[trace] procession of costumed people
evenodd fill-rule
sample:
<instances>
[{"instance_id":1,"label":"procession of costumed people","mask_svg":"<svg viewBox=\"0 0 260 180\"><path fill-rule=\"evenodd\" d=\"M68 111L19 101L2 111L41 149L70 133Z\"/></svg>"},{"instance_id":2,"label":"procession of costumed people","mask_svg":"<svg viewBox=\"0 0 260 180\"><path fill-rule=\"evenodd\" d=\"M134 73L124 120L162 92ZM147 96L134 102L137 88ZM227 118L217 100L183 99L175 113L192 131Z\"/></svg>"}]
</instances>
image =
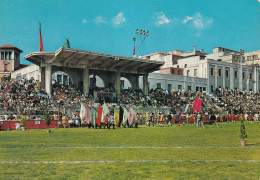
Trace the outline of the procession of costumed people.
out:
<instances>
[{"instance_id":1,"label":"procession of costumed people","mask_svg":"<svg viewBox=\"0 0 260 180\"><path fill-rule=\"evenodd\" d=\"M40 87L40 82L32 78L28 80L24 79L2 79L0 83L0 121L20 121L20 115L26 115L27 120L38 120L43 119L44 114L55 109L58 113L51 114L54 120L62 120L61 124L68 124L69 127L79 127L83 126L96 127L138 127L138 124L146 124L149 126L162 126L166 124L173 124L194 123L195 119L200 119L201 123L208 122L213 114L218 121L231 122L237 122L242 113L245 120L252 121L259 121L260 97L260 92L247 92L239 90L228 90L223 88L219 88L215 90L214 94L209 94L205 92L199 92L183 90L174 90L170 91L161 89L151 89L146 96L141 90L124 90L114 99L108 97L96 99L90 94L84 94L72 85L60 85L57 83L53 84L52 94L48 95L45 90ZM193 110L197 100L201 101L201 106L200 111L194 112ZM108 93L110 91L107 87L99 91ZM162 107L170 109L167 113L160 110ZM141 110L136 107L146 108L148 110ZM100 106L93 106L101 102ZM108 105L102 102L109 102ZM59 113L62 110L67 112ZM106 100L114 100L111 102ZM111 105L113 103L116 108Z\"/></svg>"}]
</instances>

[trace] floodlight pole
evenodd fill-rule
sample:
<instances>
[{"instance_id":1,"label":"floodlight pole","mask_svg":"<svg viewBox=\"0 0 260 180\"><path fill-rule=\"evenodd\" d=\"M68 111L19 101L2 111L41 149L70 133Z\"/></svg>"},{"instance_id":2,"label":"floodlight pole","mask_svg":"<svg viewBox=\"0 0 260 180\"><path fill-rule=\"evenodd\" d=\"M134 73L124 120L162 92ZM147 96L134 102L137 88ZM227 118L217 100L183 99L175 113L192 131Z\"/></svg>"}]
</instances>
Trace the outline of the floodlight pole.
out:
<instances>
[{"instance_id":1,"label":"floodlight pole","mask_svg":"<svg viewBox=\"0 0 260 180\"><path fill-rule=\"evenodd\" d=\"M133 56L134 57L136 57L135 52L135 45L136 37L133 38L134 43Z\"/></svg>"}]
</instances>

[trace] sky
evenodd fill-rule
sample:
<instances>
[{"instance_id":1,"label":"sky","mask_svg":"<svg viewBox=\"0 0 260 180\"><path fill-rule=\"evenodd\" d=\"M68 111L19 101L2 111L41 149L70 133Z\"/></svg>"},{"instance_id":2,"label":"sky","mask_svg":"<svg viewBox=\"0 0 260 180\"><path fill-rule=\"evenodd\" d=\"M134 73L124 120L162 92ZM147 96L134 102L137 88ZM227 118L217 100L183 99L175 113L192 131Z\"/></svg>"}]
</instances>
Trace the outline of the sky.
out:
<instances>
[{"instance_id":1,"label":"sky","mask_svg":"<svg viewBox=\"0 0 260 180\"><path fill-rule=\"evenodd\" d=\"M217 47L222 47L238 51L243 48L247 52L260 50L260 0L147 0L0 0L0 45L10 44L19 48L24 51L21 57L21 63L30 64L29 62L23 59L23 56L33 52L39 51L39 26L38 22L41 22L41 28L44 50L47 52L54 52L64 45L67 37L69 39L71 48L77 48L81 50L88 50L124 56L132 56L134 43L132 38L136 36L136 55L147 55L158 51L165 52L175 50L192 51L195 44L197 50L202 49L207 53L212 53L212 48ZM149 36L145 37L144 35L136 34L136 29L149 31Z\"/></svg>"}]
</instances>

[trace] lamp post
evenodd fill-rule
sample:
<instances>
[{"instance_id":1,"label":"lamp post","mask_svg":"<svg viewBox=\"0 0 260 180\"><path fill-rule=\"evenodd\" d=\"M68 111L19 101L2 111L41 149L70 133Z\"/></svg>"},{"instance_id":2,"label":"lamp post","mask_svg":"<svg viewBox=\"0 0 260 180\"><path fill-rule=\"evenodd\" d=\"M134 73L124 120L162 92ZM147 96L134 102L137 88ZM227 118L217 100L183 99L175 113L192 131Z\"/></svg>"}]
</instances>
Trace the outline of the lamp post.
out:
<instances>
[{"instance_id":1,"label":"lamp post","mask_svg":"<svg viewBox=\"0 0 260 180\"><path fill-rule=\"evenodd\" d=\"M142 37L143 35L143 38L140 45L137 50L138 51L144 42L147 36L149 36L149 31L147 31L140 29L140 32L139 29L136 29L136 34L139 34L139 38L141 34ZM134 39L134 45L136 40L136 39L134 36L133 41ZM135 51L135 47L134 46L134 51ZM135 56L135 52L134 53L134 58Z\"/></svg>"},{"instance_id":2,"label":"lamp post","mask_svg":"<svg viewBox=\"0 0 260 180\"><path fill-rule=\"evenodd\" d=\"M136 37L133 38L134 43L133 56L134 57L136 57L135 52L135 45Z\"/></svg>"}]
</instances>

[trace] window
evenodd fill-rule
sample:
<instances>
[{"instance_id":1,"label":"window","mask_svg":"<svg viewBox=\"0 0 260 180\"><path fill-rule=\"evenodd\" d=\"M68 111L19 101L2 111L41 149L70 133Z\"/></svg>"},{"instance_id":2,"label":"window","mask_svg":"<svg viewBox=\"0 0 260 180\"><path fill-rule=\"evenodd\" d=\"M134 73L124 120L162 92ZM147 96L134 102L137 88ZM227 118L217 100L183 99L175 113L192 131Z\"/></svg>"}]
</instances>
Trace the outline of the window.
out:
<instances>
[{"instance_id":1,"label":"window","mask_svg":"<svg viewBox=\"0 0 260 180\"><path fill-rule=\"evenodd\" d=\"M123 89L124 89L124 80L120 80L120 88Z\"/></svg>"},{"instance_id":2,"label":"window","mask_svg":"<svg viewBox=\"0 0 260 180\"><path fill-rule=\"evenodd\" d=\"M68 76L67 75L63 75L63 84L68 85Z\"/></svg>"},{"instance_id":3,"label":"window","mask_svg":"<svg viewBox=\"0 0 260 180\"><path fill-rule=\"evenodd\" d=\"M214 87L215 86L211 85L211 94L214 90Z\"/></svg>"},{"instance_id":4,"label":"window","mask_svg":"<svg viewBox=\"0 0 260 180\"><path fill-rule=\"evenodd\" d=\"M157 88L161 88L161 83L157 83Z\"/></svg>"},{"instance_id":5,"label":"window","mask_svg":"<svg viewBox=\"0 0 260 180\"><path fill-rule=\"evenodd\" d=\"M253 55L252 57L254 60L258 58L258 55Z\"/></svg>"},{"instance_id":6,"label":"window","mask_svg":"<svg viewBox=\"0 0 260 180\"><path fill-rule=\"evenodd\" d=\"M172 69L171 72L171 74L175 74L175 69Z\"/></svg>"},{"instance_id":7,"label":"window","mask_svg":"<svg viewBox=\"0 0 260 180\"><path fill-rule=\"evenodd\" d=\"M171 91L172 89L172 85L170 84L168 84L168 91Z\"/></svg>"},{"instance_id":8,"label":"window","mask_svg":"<svg viewBox=\"0 0 260 180\"><path fill-rule=\"evenodd\" d=\"M250 73L250 78L252 81L252 73Z\"/></svg>"},{"instance_id":9,"label":"window","mask_svg":"<svg viewBox=\"0 0 260 180\"><path fill-rule=\"evenodd\" d=\"M226 70L226 77L229 77L229 72L230 71Z\"/></svg>"},{"instance_id":10,"label":"window","mask_svg":"<svg viewBox=\"0 0 260 180\"><path fill-rule=\"evenodd\" d=\"M247 56L247 60L251 60L251 56Z\"/></svg>"},{"instance_id":11,"label":"window","mask_svg":"<svg viewBox=\"0 0 260 180\"><path fill-rule=\"evenodd\" d=\"M190 76L190 70L187 70L187 76Z\"/></svg>"},{"instance_id":12,"label":"window","mask_svg":"<svg viewBox=\"0 0 260 180\"><path fill-rule=\"evenodd\" d=\"M194 76L197 76L197 69L194 69Z\"/></svg>"},{"instance_id":13,"label":"window","mask_svg":"<svg viewBox=\"0 0 260 180\"><path fill-rule=\"evenodd\" d=\"M245 73L243 71L242 75L242 78L245 79Z\"/></svg>"},{"instance_id":14,"label":"window","mask_svg":"<svg viewBox=\"0 0 260 180\"><path fill-rule=\"evenodd\" d=\"M178 85L178 89L181 90L182 90L182 85Z\"/></svg>"},{"instance_id":15,"label":"window","mask_svg":"<svg viewBox=\"0 0 260 180\"><path fill-rule=\"evenodd\" d=\"M203 91L206 91L206 87L203 87Z\"/></svg>"},{"instance_id":16,"label":"window","mask_svg":"<svg viewBox=\"0 0 260 180\"><path fill-rule=\"evenodd\" d=\"M62 81L62 76L61 75L57 75L57 82L60 84Z\"/></svg>"},{"instance_id":17,"label":"window","mask_svg":"<svg viewBox=\"0 0 260 180\"><path fill-rule=\"evenodd\" d=\"M1 59L4 60L4 52L1 52Z\"/></svg>"},{"instance_id":18,"label":"window","mask_svg":"<svg viewBox=\"0 0 260 180\"><path fill-rule=\"evenodd\" d=\"M178 75L181 75L181 70L178 70Z\"/></svg>"},{"instance_id":19,"label":"window","mask_svg":"<svg viewBox=\"0 0 260 180\"><path fill-rule=\"evenodd\" d=\"M218 72L219 76L223 76L221 74L221 69L218 69Z\"/></svg>"},{"instance_id":20,"label":"window","mask_svg":"<svg viewBox=\"0 0 260 180\"><path fill-rule=\"evenodd\" d=\"M192 90L190 85L189 87L188 85L188 91L191 91Z\"/></svg>"},{"instance_id":21,"label":"window","mask_svg":"<svg viewBox=\"0 0 260 180\"><path fill-rule=\"evenodd\" d=\"M235 71L235 78L238 78L238 71Z\"/></svg>"},{"instance_id":22,"label":"window","mask_svg":"<svg viewBox=\"0 0 260 180\"><path fill-rule=\"evenodd\" d=\"M211 68L211 73L212 77L214 74L214 70L215 69Z\"/></svg>"}]
</instances>

